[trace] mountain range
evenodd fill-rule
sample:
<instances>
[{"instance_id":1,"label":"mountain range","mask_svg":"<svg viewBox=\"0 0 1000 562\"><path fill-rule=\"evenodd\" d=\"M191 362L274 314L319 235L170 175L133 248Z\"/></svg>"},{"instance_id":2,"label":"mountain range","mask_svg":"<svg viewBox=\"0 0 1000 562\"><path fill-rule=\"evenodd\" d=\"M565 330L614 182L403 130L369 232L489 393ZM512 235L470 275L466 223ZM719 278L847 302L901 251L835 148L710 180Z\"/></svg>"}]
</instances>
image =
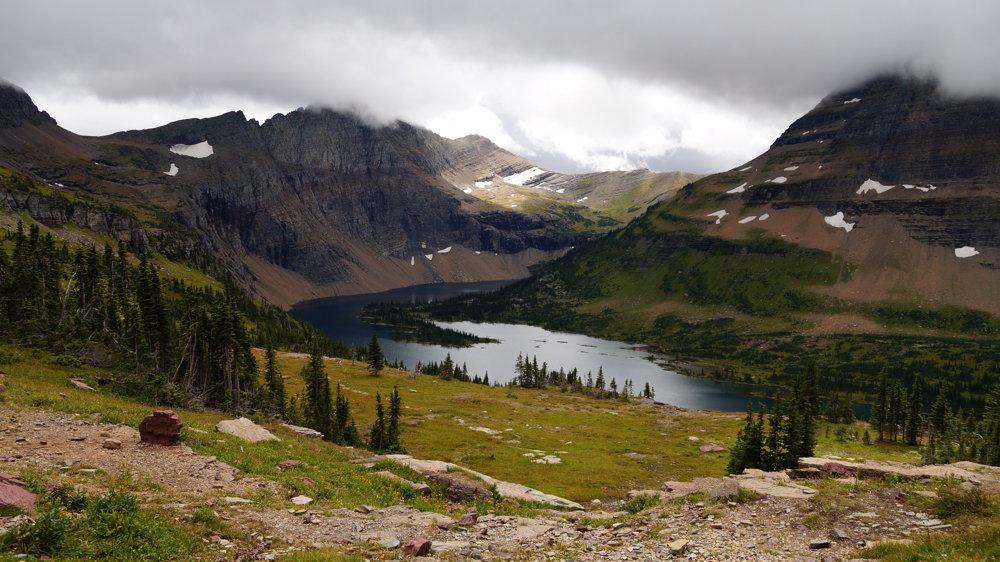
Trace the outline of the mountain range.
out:
<instances>
[{"instance_id":1,"label":"mountain range","mask_svg":"<svg viewBox=\"0 0 1000 562\"><path fill-rule=\"evenodd\" d=\"M437 307L436 316L537 323L552 329L581 332L648 344L691 361L724 366L719 377L761 380L808 355L828 354L844 378L874 371L891 356L920 369L973 373L996 368L1000 345L1000 99L949 97L933 80L887 74L828 96L795 122L763 154L728 171L707 176L684 187L675 198L657 204L626 226L539 268L532 277L486 297Z\"/></svg>"},{"instance_id":2,"label":"mountain range","mask_svg":"<svg viewBox=\"0 0 1000 562\"><path fill-rule=\"evenodd\" d=\"M526 276L530 267L618 227L699 176L683 172L657 173L646 170L569 175L545 170L477 135L452 140L404 122L371 123L353 114L321 108L302 108L259 123L237 111L210 118L183 120L152 129L127 131L101 137L80 136L64 129L15 85L0 83L0 204L2 225L11 229L22 213L67 237L87 244L108 237L188 263L215 276L228 278L273 303L285 306L304 299L334 294L369 292L428 282L503 279Z\"/></svg>"}]
</instances>

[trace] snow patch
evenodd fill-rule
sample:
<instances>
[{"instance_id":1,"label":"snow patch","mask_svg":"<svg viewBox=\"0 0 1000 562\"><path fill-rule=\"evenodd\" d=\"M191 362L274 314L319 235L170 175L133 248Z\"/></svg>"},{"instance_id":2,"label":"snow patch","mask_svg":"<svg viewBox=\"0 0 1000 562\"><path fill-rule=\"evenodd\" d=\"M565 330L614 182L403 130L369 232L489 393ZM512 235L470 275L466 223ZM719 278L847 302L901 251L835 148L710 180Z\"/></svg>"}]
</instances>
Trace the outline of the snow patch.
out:
<instances>
[{"instance_id":1,"label":"snow patch","mask_svg":"<svg viewBox=\"0 0 1000 562\"><path fill-rule=\"evenodd\" d=\"M475 251L475 252L476 255L480 255L481 253L481 251Z\"/></svg>"},{"instance_id":2,"label":"snow patch","mask_svg":"<svg viewBox=\"0 0 1000 562\"><path fill-rule=\"evenodd\" d=\"M585 196L581 198L576 200L576 203L581 203L587 200L590 197Z\"/></svg>"},{"instance_id":3,"label":"snow patch","mask_svg":"<svg viewBox=\"0 0 1000 562\"><path fill-rule=\"evenodd\" d=\"M955 256L959 258L966 258L974 256L980 254L974 247L966 246L954 249Z\"/></svg>"},{"instance_id":4,"label":"snow patch","mask_svg":"<svg viewBox=\"0 0 1000 562\"><path fill-rule=\"evenodd\" d=\"M434 256L433 254L425 254L424 256L428 261L432 261Z\"/></svg>"},{"instance_id":5,"label":"snow patch","mask_svg":"<svg viewBox=\"0 0 1000 562\"><path fill-rule=\"evenodd\" d=\"M452 250L452 246L449 246L445 248L437 251L438 254L442 254L450 252Z\"/></svg>"},{"instance_id":6,"label":"snow patch","mask_svg":"<svg viewBox=\"0 0 1000 562\"><path fill-rule=\"evenodd\" d=\"M415 264L415 256L411 256L410 263L411 266L414 266Z\"/></svg>"},{"instance_id":7,"label":"snow patch","mask_svg":"<svg viewBox=\"0 0 1000 562\"><path fill-rule=\"evenodd\" d=\"M467 194L471 194L473 190L472 188L465 188L464 187L463 192Z\"/></svg>"},{"instance_id":8,"label":"snow patch","mask_svg":"<svg viewBox=\"0 0 1000 562\"><path fill-rule=\"evenodd\" d=\"M849 100L842 102L845 104L844 105L856 103L861 101L861 99L856 97Z\"/></svg>"},{"instance_id":9,"label":"snow patch","mask_svg":"<svg viewBox=\"0 0 1000 562\"><path fill-rule=\"evenodd\" d=\"M915 189L925 193L935 189L937 188L933 185L923 186L909 184L903 184L904 189L910 190L911 189Z\"/></svg>"},{"instance_id":10,"label":"snow patch","mask_svg":"<svg viewBox=\"0 0 1000 562\"><path fill-rule=\"evenodd\" d=\"M169 150L173 153L196 158L205 158L214 154L214 150L207 140L200 143L191 145L177 144L173 145Z\"/></svg>"},{"instance_id":11,"label":"snow patch","mask_svg":"<svg viewBox=\"0 0 1000 562\"><path fill-rule=\"evenodd\" d=\"M727 194L735 194L744 192L747 186L748 186L747 182L745 182L740 185L730 190L726 191Z\"/></svg>"},{"instance_id":12,"label":"snow patch","mask_svg":"<svg viewBox=\"0 0 1000 562\"><path fill-rule=\"evenodd\" d=\"M761 215L758 218L759 221L764 221L768 219L769 218L769 214L766 213Z\"/></svg>"},{"instance_id":13,"label":"snow patch","mask_svg":"<svg viewBox=\"0 0 1000 562\"><path fill-rule=\"evenodd\" d=\"M872 179L868 179L860 186L856 193L861 194L871 191L875 191L877 194L881 194L894 188L896 186L890 185L884 185Z\"/></svg>"},{"instance_id":14,"label":"snow patch","mask_svg":"<svg viewBox=\"0 0 1000 562\"><path fill-rule=\"evenodd\" d=\"M565 192L565 188L561 188L556 190L556 193L563 194Z\"/></svg>"},{"instance_id":15,"label":"snow patch","mask_svg":"<svg viewBox=\"0 0 1000 562\"><path fill-rule=\"evenodd\" d=\"M507 183L514 185L523 186L528 182L538 176L547 172L537 167L533 166L526 170L501 178Z\"/></svg>"},{"instance_id":16,"label":"snow patch","mask_svg":"<svg viewBox=\"0 0 1000 562\"><path fill-rule=\"evenodd\" d=\"M753 221L757 219L757 216L749 216L739 220L739 224L746 224Z\"/></svg>"},{"instance_id":17,"label":"snow patch","mask_svg":"<svg viewBox=\"0 0 1000 562\"><path fill-rule=\"evenodd\" d=\"M171 163L168 171L162 173L166 174L164 175L172 176L176 176L179 171L179 168L173 163Z\"/></svg>"},{"instance_id":18,"label":"snow patch","mask_svg":"<svg viewBox=\"0 0 1000 562\"><path fill-rule=\"evenodd\" d=\"M799 169L799 166L795 165L797 166L791 166L784 168L784 171L795 171Z\"/></svg>"},{"instance_id":19,"label":"snow patch","mask_svg":"<svg viewBox=\"0 0 1000 562\"><path fill-rule=\"evenodd\" d=\"M737 171L741 172L745 172L748 171L752 169L752 166L747 166L743 168Z\"/></svg>"},{"instance_id":20,"label":"snow patch","mask_svg":"<svg viewBox=\"0 0 1000 562\"><path fill-rule=\"evenodd\" d=\"M779 184L784 184L787 180L788 179L784 176L779 176L770 180L769 181L769 182Z\"/></svg>"},{"instance_id":21,"label":"snow patch","mask_svg":"<svg viewBox=\"0 0 1000 562\"><path fill-rule=\"evenodd\" d=\"M516 208L519 206L516 204L511 204L510 207L512 208Z\"/></svg>"},{"instance_id":22,"label":"snow patch","mask_svg":"<svg viewBox=\"0 0 1000 562\"><path fill-rule=\"evenodd\" d=\"M850 232L854 227L856 223L850 223L845 221L844 214L843 212L838 212L832 216L824 217L824 221L829 225L836 228L843 228L846 232Z\"/></svg>"},{"instance_id":23,"label":"snow patch","mask_svg":"<svg viewBox=\"0 0 1000 562\"><path fill-rule=\"evenodd\" d=\"M727 211L723 209L723 210L716 211L705 216L708 217L716 217L715 224L720 224L723 218L728 215Z\"/></svg>"},{"instance_id":24,"label":"snow patch","mask_svg":"<svg viewBox=\"0 0 1000 562\"><path fill-rule=\"evenodd\" d=\"M491 186L492 186L493 182L492 180L488 180L484 181L478 181L474 182L474 186L477 188L485 188Z\"/></svg>"}]
</instances>

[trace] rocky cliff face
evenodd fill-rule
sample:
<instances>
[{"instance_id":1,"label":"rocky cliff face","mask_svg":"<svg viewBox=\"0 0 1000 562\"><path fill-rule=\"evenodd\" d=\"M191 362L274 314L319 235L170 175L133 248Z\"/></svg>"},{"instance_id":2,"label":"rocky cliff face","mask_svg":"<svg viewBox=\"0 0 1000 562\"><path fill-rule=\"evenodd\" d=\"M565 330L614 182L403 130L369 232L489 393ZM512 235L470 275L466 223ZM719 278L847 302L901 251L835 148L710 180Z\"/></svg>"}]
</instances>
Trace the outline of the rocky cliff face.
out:
<instances>
[{"instance_id":1,"label":"rocky cliff face","mask_svg":"<svg viewBox=\"0 0 1000 562\"><path fill-rule=\"evenodd\" d=\"M580 195L505 183L502 178L532 167L530 163L477 136L451 140L406 123L372 124L352 114L316 108L299 109L260 124L237 111L206 119L187 119L149 130L123 132L102 138L80 137L60 128L20 90L0 87L0 164L28 174L54 187L123 206L150 210L183 228L204 254L216 256L234 276L273 301L288 304L302 298L338 292L364 292L423 282L509 278L527 275L527 266L591 239L619 222L573 202ZM472 185L490 175L522 204L509 204L473 193ZM671 195L679 186L674 182L655 183L647 199ZM28 201L7 198L23 207Z\"/></svg>"}]
</instances>

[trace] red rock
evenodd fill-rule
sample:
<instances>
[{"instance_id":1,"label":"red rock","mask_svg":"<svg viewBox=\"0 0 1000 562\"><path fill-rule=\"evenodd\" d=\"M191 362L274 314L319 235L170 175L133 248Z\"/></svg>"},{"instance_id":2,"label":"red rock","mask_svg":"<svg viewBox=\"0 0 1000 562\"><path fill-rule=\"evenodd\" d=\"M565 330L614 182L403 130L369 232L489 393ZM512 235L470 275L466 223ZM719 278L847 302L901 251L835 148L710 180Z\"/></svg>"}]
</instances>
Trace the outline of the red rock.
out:
<instances>
[{"instance_id":1,"label":"red rock","mask_svg":"<svg viewBox=\"0 0 1000 562\"><path fill-rule=\"evenodd\" d=\"M403 555L416 557L419 556L425 556L429 554L432 546L431 541L423 537L417 537L414 538L403 547Z\"/></svg>"},{"instance_id":2,"label":"red rock","mask_svg":"<svg viewBox=\"0 0 1000 562\"><path fill-rule=\"evenodd\" d=\"M26 489L24 482L17 478L11 475L0 473L0 507L14 507L30 511L34 509L37 496Z\"/></svg>"},{"instance_id":3,"label":"red rock","mask_svg":"<svg viewBox=\"0 0 1000 562\"><path fill-rule=\"evenodd\" d=\"M301 481L307 485L314 486L316 485L316 481L308 477L303 477Z\"/></svg>"},{"instance_id":4,"label":"red rock","mask_svg":"<svg viewBox=\"0 0 1000 562\"><path fill-rule=\"evenodd\" d=\"M706 453L721 452L726 450L722 447L713 443L702 445L698 448L701 452Z\"/></svg>"},{"instance_id":5,"label":"red rock","mask_svg":"<svg viewBox=\"0 0 1000 562\"><path fill-rule=\"evenodd\" d=\"M140 440L145 443L161 445L177 445L179 442L179 437L182 426L179 416L174 412L170 410L157 410L142 420L139 426L140 436Z\"/></svg>"},{"instance_id":6,"label":"red rock","mask_svg":"<svg viewBox=\"0 0 1000 562\"><path fill-rule=\"evenodd\" d=\"M474 511L465 514L461 516L457 524L462 527L468 527L476 525L478 521L478 514Z\"/></svg>"},{"instance_id":7,"label":"red rock","mask_svg":"<svg viewBox=\"0 0 1000 562\"><path fill-rule=\"evenodd\" d=\"M282 470L286 470L293 467L302 466L306 464L301 461L292 459L288 459L290 460L285 460L278 463L278 468Z\"/></svg>"}]
</instances>

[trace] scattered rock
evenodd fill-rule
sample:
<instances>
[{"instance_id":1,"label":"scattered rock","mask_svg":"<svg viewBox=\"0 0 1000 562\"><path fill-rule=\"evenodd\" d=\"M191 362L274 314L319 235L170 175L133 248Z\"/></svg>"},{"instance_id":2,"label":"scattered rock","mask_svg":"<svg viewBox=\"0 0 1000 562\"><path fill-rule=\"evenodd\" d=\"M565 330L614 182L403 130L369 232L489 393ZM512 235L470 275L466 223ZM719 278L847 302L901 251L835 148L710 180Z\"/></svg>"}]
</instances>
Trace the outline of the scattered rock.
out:
<instances>
[{"instance_id":1,"label":"scattered rock","mask_svg":"<svg viewBox=\"0 0 1000 562\"><path fill-rule=\"evenodd\" d=\"M291 498L290 500L292 504L299 505L307 505L312 503L313 499L307 496L302 495L298 495Z\"/></svg>"},{"instance_id":2,"label":"scattered rock","mask_svg":"<svg viewBox=\"0 0 1000 562\"><path fill-rule=\"evenodd\" d=\"M322 438L323 434L316 430L310 428L284 423L280 425L300 435L309 437Z\"/></svg>"},{"instance_id":3,"label":"scattered rock","mask_svg":"<svg viewBox=\"0 0 1000 562\"><path fill-rule=\"evenodd\" d=\"M454 473L436 472L427 475L433 480L446 488L446 495L450 500L458 502L466 502L478 499L489 500L493 497L491 491L481 484L474 482L471 477L460 475L461 473Z\"/></svg>"},{"instance_id":4,"label":"scattered rock","mask_svg":"<svg viewBox=\"0 0 1000 562\"><path fill-rule=\"evenodd\" d=\"M726 449L716 444L712 443L699 446L699 450L704 453L712 453L725 451Z\"/></svg>"},{"instance_id":5,"label":"scattered rock","mask_svg":"<svg viewBox=\"0 0 1000 562\"><path fill-rule=\"evenodd\" d=\"M814 550L830 548L831 546L831 541L827 539L814 539L809 542L809 548Z\"/></svg>"},{"instance_id":6,"label":"scattered rock","mask_svg":"<svg viewBox=\"0 0 1000 562\"><path fill-rule=\"evenodd\" d=\"M170 410L157 410L143 419L139 426L140 438L140 442L152 444L172 446L178 444L182 425L180 418L176 413Z\"/></svg>"},{"instance_id":7,"label":"scattered rock","mask_svg":"<svg viewBox=\"0 0 1000 562\"><path fill-rule=\"evenodd\" d=\"M102 447L111 450L117 450L122 448L122 442L116 439L108 438L103 440Z\"/></svg>"},{"instance_id":8,"label":"scattered rock","mask_svg":"<svg viewBox=\"0 0 1000 562\"><path fill-rule=\"evenodd\" d=\"M388 537L380 540L378 544L381 547L385 549L395 549L399 547L401 543L397 538Z\"/></svg>"},{"instance_id":9,"label":"scattered rock","mask_svg":"<svg viewBox=\"0 0 1000 562\"><path fill-rule=\"evenodd\" d=\"M404 555L413 557L422 556L429 554L432 546L431 541L424 537L415 537L403 547L403 551Z\"/></svg>"},{"instance_id":10,"label":"scattered rock","mask_svg":"<svg viewBox=\"0 0 1000 562\"><path fill-rule=\"evenodd\" d=\"M293 467L304 466L305 462L304 464L301 460L289 459L290 460L285 460L278 463L277 466L280 470L286 470Z\"/></svg>"},{"instance_id":11,"label":"scattered rock","mask_svg":"<svg viewBox=\"0 0 1000 562\"><path fill-rule=\"evenodd\" d=\"M843 541L849 539L849 537L843 530L836 528L832 528L829 533L829 538L836 541Z\"/></svg>"},{"instance_id":12,"label":"scattered rock","mask_svg":"<svg viewBox=\"0 0 1000 562\"><path fill-rule=\"evenodd\" d=\"M695 443L700 442L700 438L699 438L695 436L689 436L688 439L691 442Z\"/></svg>"},{"instance_id":13,"label":"scattered rock","mask_svg":"<svg viewBox=\"0 0 1000 562\"><path fill-rule=\"evenodd\" d=\"M266 429L247 418L243 417L233 420L224 420L217 423L216 426L217 431L231 435L245 441L252 443L257 443L267 441L279 441L281 440Z\"/></svg>"},{"instance_id":14,"label":"scattered rock","mask_svg":"<svg viewBox=\"0 0 1000 562\"><path fill-rule=\"evenodd\" d=\"M97 390L85 383L82 379L76 378L70 378L69 381L70 385L78 389L93 392L97 392Z\"/></svg>"},{"instance_id":15,"label":"scattered rock","mask_svg":"<svg viewBox=\"0 0 1000 562\"><path fill-rule=\"evenodd\" d=\"M303 477L302 480L303 483L310 486L314 486L316 485L316 481L308 477Z\"/></svg>"},{"instance_id":16,"label":"scattered rock","mask_svg":"<svg viewBox=\"0 0 1000 562\"><path fill-rule=\"evenodd\" d=\"M12 507L30 511L34 509L36 501L36 496L27 489L23 481L11 475L0 473L0 507Z\"/></svg>"},{"instance_id":17,"label":"scattered rock","mask_svg":"<svg viewBox=\"0 0 1000 562\"><path fill-rule=\"evenodd\" d=\"M690 541L686 539L679 539L666 543L672 554L680 554L684 552L689 547Z\"/></svg>"},{"instance_id":18,"label":"scattered rock","mask_svg":"<svg viewBox=\"0 0 1000 562\"><path fill-rule=\"evenodd\" d=\"M246 499L245 498L228 496L223 498L224 502L232 504L247 504L252 503L252 500Z\"/></svg>"},{"instance_id":19,"label":"scattered rock","mask_svg":"<svg viewBox=\"0 0 1000 562\"><path fill-rule=\"evenodd\" d=\"M472 511L461 516L458 521L458 525L462 527L468 527L476 525L478 521L478 512Z\"/></svg>"},{"instance_id":20,"label":"scattered rock","mask_svg":"<svg viewBox=\"0 0 1000 562\"><path fill-rule=\"evenodd\" d=\"M374 509L373 507L366 505L358 505L354 510L355 512L363 514L367 514L371 513Z\"/></svg>"},{"instance_id":21,"label":"scattered rock","mask_svg":"<svg viewBox=\"0 0 1000 562\"><path fill-rule=\"evenodd\" d=\"M76 436L70 436L68 439L73 442L80 442L85 441L87 437L85 436L78 435Z\"/></svg>"}]
</instances>

